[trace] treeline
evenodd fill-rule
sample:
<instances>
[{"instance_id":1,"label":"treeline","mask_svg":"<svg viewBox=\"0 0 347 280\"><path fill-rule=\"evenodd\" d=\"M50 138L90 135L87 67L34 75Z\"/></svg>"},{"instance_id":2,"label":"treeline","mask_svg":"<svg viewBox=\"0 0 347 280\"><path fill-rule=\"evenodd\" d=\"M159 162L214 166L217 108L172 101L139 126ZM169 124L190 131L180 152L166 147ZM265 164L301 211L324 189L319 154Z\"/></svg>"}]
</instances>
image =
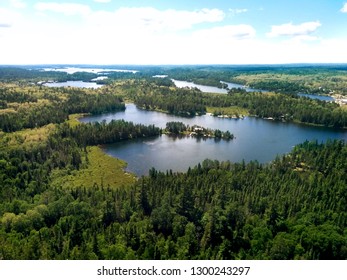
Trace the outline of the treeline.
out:
<instances>
[{"instance_id":1,"label":"treeline","mask_svg":"<svg viewBox=\"0 0 347 280\"><path fill-rule=\"evenodd\" d=\"M162 110L167 112L171 114L191 116L200 115L206 113L206 107L202 103L202 96L201 92L197 89L172 89L168 87L160 87L154 84L148 84L142 82L143 86L145 87L148 85L149 89L148 93L143 87L141 92L136 92L133 96L134 101L136 105L142 108L149 110Z\"/></svg>"},{"instance_id":2,"label":"treeline","mask_svg":"<svg viewBox=\"0 0 347 280\"><path fill-rule=\"evenodd\" d=\"M63 103L63 110L69 114L78 113L83 113L98 114L115 111L125 111L125 105L123 101L119 96L112 94L88 94L83 91L75 91L74 93L69 95L69 97L67 101Z\"/></svg>"},{"instance_id":3,"label":"treeline","mask_svg":"<svg viewBox=\"0 0 347 280\"><path fill-rule=\"evenodd\" d=\"M52 123L61 123L68 119L68 114L59 103L54 103L52 104L40 104L40 105L24 107L20 108L16 111L11 111L4 113L0 113L0 130L7 132L11 132L20 130L28 128L34 128L43 126Z\"/></svg>"},{"instance_id":4,"label":"treeline","mask_svg":"<svg viewBox=\"0 0 347 280\"><path fill-rule=\"evenodd\" d=\"M2 153L0 164L5 167L0 169L2 184L6 186L13 180L34 176L21 184L13 183L13 188L21 188L16 192L5 188L0 206L0 259L197 259L347 259L347 238L345 230L347 224L346 193L347 145L341 141L329 141L325 144L307 142L294 148L293 152L277 159L269 165L262 165L256 162L233 164L229 162L206 160L185 173L161 172L151 168L149 177L143 177L129 189L114 189L107 186L95 184L93 188L82 187L71 189L49 188L48 170L55 157L61 155L59 160L67 163L72 155L63 149L73 146L66 143L68 138L53 143L62 146L47 158L40 155L43 150L33 150L28 154L17 151ZM31 192L34 179L45 184L40 191ZM32 167L37 166L36 174Z\"/></svg>"},{"instance_id":5,"label":"treeline","mask_svg":"<svg viewBox=\"0 0 347 280\"><path fill-rule=\"evenodd\" d=\"M203 93L197 89L175 89L167 87L159 87L153 83L149 83L145 81L137 81L130 84L124 84L124 90L135 103L139 107L150 110L162 110L172 114L177 114L191 116L198 115L206 113L207 107L211 107L220 108L216 112L220 111L224 108L235 106L242 109L246 109L251 115L263 118L271 118L282 121L292 121L338 128L347 128L347 111L342 108L337 104L328 102L300 97L295 94L265 93L257 92L246 92L241 89L233 89L227 94L215 94Z\"/></svg>"},{"instance_id":6,"label":"treeline","mask_svg":"<svg viewBox=\"0 0 347 280\"><path fill-rule=\"evenodd\" d=\"M342 128L347 128L347 112L340 107L335 103L331 103L319 100L315 100L296 96L297 95L279 94L249 93L231 93L226 96L222 95L218 96L216 95L212 98L205 95L205 99L203 104L216 107L220 107L237 106L248 110L250 114L258 117L267 118L271 117L276 120L294 121L311 124L321 125L329 127Z\"/></svg>"},{"instance_id":7,"label":"treeline","mask_svg":"<svg viewBox=\"0 0 347 280\"><path fill-rule=\"evenodd\" d=\"M99 122L91 123L82 123L72 127L67 124L62 124L59 128L57 133L62 137L66 137L74 139L80 147L85 147L89 145L109 144L124 140L134 139L144 137L157 136L161 134L161 129L153 125L149 125L135 124L131 122L127 122L123 120L113 120L108 123L104 121L100 123Z\"/></svg>"},{"instance_id":8,"label":"treeline","mask_svg":"<svg viewBox=\"0 0 347 280\"><path fill-rule=\"evenodd\" d=\"M316 94L329 94L332 92L345 95L347 82L345 65L305 65L258 65L236 66L146 66L139 66L130 68L132 70L139 70L135 73L129 72L114 72L105 70L109 79L95 81L101 84L109 84L116 80L139 79L152 79L153 76L159 75L167 75L171 78L179 80L190 81L199 84L219 87L223 87L222 81L238 83L256 88L285 93L295 93L302 92ZM0 68L0 81L26 83L31 82L35 83L44 80L51 80L60 81L75 80L90 81L99 76L95 73L79 72L72 74L68 74L64 72L50 71L40 71L38 67L16 67L6 66ZM129 70L129 67L123 66L120 68Z\"/></svg>"},{"instance_id":9,"label":"treeline","mask_svg":"<svg viewBox=\"0 0 347 280\"><path fill-rule=\"evenodd\" d=\"M33 202L33 198L49 187L49 180L50 172L57 168L67 168L71 170L75 170L80 168L82 161L82 157L88 157L87 153L86 146L113 143L123 140L137 138L155 136L160 134L160 129L152 125L147 126L119 120L108 123L99 123L81 124L72 127L66 123L57 126L53 133L42 143L29 147L23 146L8 148L5 146L0 148L0 214L11 210L15 200L22 199L29 203Z\"/></svg>"},{"instance_id":10,"label":"treeline","mask_svg":"<svg viewBox=\"0 0 347 280\"><path fill-rule=\"evenodd\" d=\"M254 81L249 83L248 85L253 88L258 88L270 91L274 91L284 93L291 93L308 92L312 92L309 88L304 85L304 81L295 82L291 81L273 80L261 80L257 81ZM316 92L314 93L318 93L318 89L314 91Z\"/></svg>"},{"instance_id":11,"label":"treeline","mask_svg":"<svg viewBox=\"0 0 347 280\"><path fill-rule=\"evenodd\" d=\"M229 66L198 66L172 67L162 72L177 80L191 81L198 84L222 87L221 81L237 83L255 88L284 93L296 93L300 92L316 94L329 94L334 91L340 94L346 94L346 89L347 82L345 65L261 65Z\"/></svg>"},{"instance_id":12,"label":"treeline","mask_svg":"<svg viewBox=\"0 0 347 280\"><path fill-rule=\"evenodd\" d=\"M4 67L0 67L0 81L5 82L28 83L32 82L33 83L39 82L43 80L47 81L48 80L52 80L60 82L64 82L69 80L76 81L81 80L86 82L98 77L99 76L95 73L82 72L78 72L71 74L65 72L55 71L46 71L39 69L36 67L29 68L25 67L14 67L10 66Z\"/></svg>"},{"instance_id":13,"label":"treeline","mask_svg":"<svg viewBox=\"0 0 347 280\"><path fill-rule=\"evenodd\" d=\"M23 84L34 83L45 81L54 81L58 82L75 81L79 81L90 82L101 76L107 76L107 79L99 80L94 81L98 84L109 84L116 80L139 79L155 79L153 77L162 71L160 67L135 67L131 68L124 66L119 68L126 70L124 72L120 71L113 71L114 68L103 67L104 71L97 73L85 72L82 68L100 68L100 66L95 66L81 67L81 71L70 74L63 71L56 71L56 69L63 69L65 66L62 65L54 65L50 66L45 65L41 66L20 66L16 67L12 66L0 66L0 82L11 82ZM47 71L43 70L45 68L52 68L52 70ZM137 72L132 72L134 68ZM66 66L66 67L67 68L72 66ZM138 68L141 70L137 71Z\"/></svg>"},{"instance_id":14,"label":"treeline","mask_svg":"<svg viewBox=\"0 0 347 280\"><path fill-rule=\"evenodd\" d=\"M0 81L5 82L13 82L34 81L39 81L40 78L45 79L54 79L59 73L41 71L35 70L31 70L20 67L16 67L9 66L5 67L0 67Z\"/></svg>"},{"instance_id":15,"label":"treeline","mask_svg":"<svg viewBox=\"0 0 347 280\"><path fill-rule=\"evenodd\" d=\"M11 132L27 128L34 128L43 126L50 123L62 123L67 120L69 114L80 113L84 113L97 114L114 111L125 110L125 105L122 98L115 94L111 93L103 93L95 92L91 93L82 89L60 89L54 90L42 87L32 87L31 93L19 90L22 88L4 87L0 92L0 102L2 101L7 111L0 112L0 130L7 132ZM17 105L8 106L8 102L16 100ZM37 101L42 100L41 103Z\"/></svg>"},{"instance_id":16,"label":"treeline","mask_svg":"<svg viewBox=\"0 0 347 280\"><path fill-rule=\"evenodd\" d=\"M61 210L67 206L66 202L71 201L71 190L53 189L50 185L52 171L57 170L65 170L69 172L83 168L82 162L88 161L88 154L84 141L79 141L83 138L76 135L83 136L88 142L96 145L127 138L144 137L159 133L159 129L151 126L136 125L122 121L115 121L108 124L82 124L73 128L66 124L59 125L46 141L30 147L20 146L13 148L1 146L0 151L0 253L0 259L24 259L51 258L56 252L45 252L50 255L39 255L37 251L54 249L36 242L31 235L35 232L36 237L43 238L42 233L47 229L59 228L59 220L65 216ZM79 243L79 239L84 230L78 226L74 239ZM16 245L30 239L28 246L20 248ZM82 217L76 213L80 210L76 209L73 219ZM57 239L53 238L57 246L62 235ZM17 247L15 251L7 251L8 249L12 250ZM85 222L81 219L78 223ZM61 233L59 229L57 235Z\"/></svg>"},{"instance_id":17,"label":"treeline","mask_svg":"<svg viewBox=\"0 0 347 280\"><path fill-rule=\"evenodd\" d=\"M238 74L233 67L225 67L203 66L194 66L186 67L174 67L170 69L167 69L165 73L166 73L172 78L177 80L181 80L191 82L202 85L213 86L221 88L224 86L220 81L228 81L232 82L231 79Z\"/></svg>"},{"instance_id":18,"label":"treeline","mask_svg":"<svg viewBox=\"0 0 347 280\"><path fill-rule=\"evenodd\" d=\"M8 87L7 88L5 84L0 84L0 109L6 108L8 107L7 103L20 102L18 103L33 102L37 102L38 98L29 93L19 91L12 88Z\"/></svg>"},{"instance_id":19,"label":"treeline","mask_svg":"<svg viewBox=\"0 0 347 280\"><path fill-rule=\"evenodd\" d=\"M218 66L202 66L198 67L183 67L169 70L168 73L173 79L195 82L193 83L204 85L213 86L221 88L223 87L222 81L232 82L260 89L287 93L308 92L312 92L310 87L306 86L304 79L288 80L288 77L295 77L299 75L308 75L311 69L308 69L300 67L294 69L286 67L260 66L242 66L238 67ZM281 75L285 75L286 79L282 79ZM309 72L302 71L304 69L308 70ZM322 69L323 72L326 71Z\"/></svg>"}]
</instances>

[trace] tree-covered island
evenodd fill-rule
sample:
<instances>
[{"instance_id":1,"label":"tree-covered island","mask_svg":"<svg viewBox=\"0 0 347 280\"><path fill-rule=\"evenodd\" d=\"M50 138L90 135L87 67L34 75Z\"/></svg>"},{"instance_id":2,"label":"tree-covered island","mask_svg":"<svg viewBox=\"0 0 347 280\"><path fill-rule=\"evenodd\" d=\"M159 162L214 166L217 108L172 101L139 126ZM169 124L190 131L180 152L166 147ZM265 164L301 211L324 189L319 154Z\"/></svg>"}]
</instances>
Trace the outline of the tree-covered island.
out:
<instances>
[{"instance_id":1,"label":"tree-covered island","mask_svg":"<svg viewBox=\"0 0 347 280\"><path fill-rule=\"evenodd\" d=\"M164 131L163 132L169 135L178 136L187 136L201 138L212 138L219 139L230 140L234 139L234 135L229 132L231 131L226 131L224 132L218 129L214 130L212 129L206 128L196 125L190 126L185 124L181 122L168 122Z\"/></svg>"}]
</instances>

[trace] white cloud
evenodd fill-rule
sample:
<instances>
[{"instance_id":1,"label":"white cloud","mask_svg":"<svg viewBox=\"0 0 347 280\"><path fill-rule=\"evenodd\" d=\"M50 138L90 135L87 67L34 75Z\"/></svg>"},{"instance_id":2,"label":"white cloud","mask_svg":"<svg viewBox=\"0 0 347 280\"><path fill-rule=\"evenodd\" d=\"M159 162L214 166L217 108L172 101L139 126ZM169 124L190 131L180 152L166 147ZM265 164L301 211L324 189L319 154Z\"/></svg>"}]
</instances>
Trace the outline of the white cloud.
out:
<instances>
[{"instance_id":1,"label":"white cloud","mask_svg":"<svg viewBox=\"0 0 347 280\"><path fill-rule=\"evenodd\" d=\"M190 11L169 9L165 10L150 8L120 8L114 11L90 11L89 6L51 3L38 3L35 7L37 12L46 16L38 16L13 28L1 28L5 44L0 44L0 62L5 63L61 63L95 63L100 64L107 63L139 63L149 64L172 63L188 61L185 52L186 47L191 50L189 54L195 54L195 50L186 44L196 45L191 39L191 34L197 24L221 22L226 15L219 9L205 9ZM57 12L64 16L74 14L83 15L83 22L79 19L69 20L51 16L51 12ZM21 47L25 41L32 42L24 48ZM232 36L240 36L235 31ZM86 10L81 13L80 7ZM91 37L97 36L97 40ZM204 42L202 37L199 41Z\"/></svg>"},{"instance_id":2,"label":"white cloud","mask_svg":"<svg viewBox=\"0 0 347 280\"><path fill-rule=\"evenodd\" d=\"M94 0L94 2L103 3L109 3L112 1L110 0Z\"/></svg>"},{"instance_id":3,"label":"white cloud","mask_svg":"<svg viewBox=\"0 0 347 280\"><path fill-rule=\"evenodd\" d=\"M242 8L244 9L229 9L229 10L233 16L237 14L245 13L248 12L248 9Z\"/></svg>"},{"instance_id":4,"label":"white cloud","mask_svg":"<svg viewBox=\"0 0 347 280\"><path fill-rule=\"evenodd\" d=\"M40 3L35 4L35 9L40 12L44 12L49 11L51 12L62 13L67 16L71 16L78 15L86 16L88 15L92 12L89 6L81 4L69 3L62 3L48 2L50 3L38 2Z\"/></svg>"},{"instance_id":5,"label":"white cloud","mask_svg":"<svg viewBox=\"0 0 347 280\"><path fill-rule=\"evenodd\" d=\"M281 54L281 47L283 50L282 54L284 58L291 62L304 63L343 63L347 62L347 56L346 52L347 44L347 40L343 39L336 39L330 40L324 39L326 40L319 40L313 44L304 42L294 41L286 41L279 45L274 45L272 48L274 53ZM278 47L276 52L276 46ZM281 59L278 57L278 61Z\"/></svg>"},{"instance_id":6,"label":"white cloud","mask_svg":"<svg viewBox=\"0 0 347 280\"><path fill-rule=\"evenodd\" d=\"M203 9L195 11L174 10L172 9L162 11L157 9L148 7L134 8L127 8L123 7L116 10L117 11L111 12L102 11L94 12L89 18L89 22L91 26L102 26L109 29L111 28L120 32L133 31L140 33L141 31L152 32L173 32L190 29L197 24L206 22L209 23L219 22L224 19L225 15L222 10L214 9Z\"/></svg>"},{"instance_id":7,"label":"white cloud","mask_svg":"<svg viewBox=\"0 0 347 280\"><path fill-rule=\"evenodd\" d=\"M273 37L282 37L287 40L274 40L262 39L256 35L256 31L253 26L244 24L236 25L226 25L224 12L218 9L204 9L192 11L176 10L161 10L153 8L122 8L112 11L92 11L89 6L77 4L57 3L42 3L35 5L37 11L46 14L46 17L29 17L16 8L11 10L0 8L0 63L7 64L69 63L112 64L244 64L261 63L333 62L347 62L347 40L324 40L315 38L313 33L321 26L319 22L306 23L295 25L291 23L284 25L274 26L268 36ZM52 17L50 12L56 12L62 15L83 15L77 18L71 17L71 21L66 18ZM203 26L206 29L199 29L201 23L212 23ZM213 25L218 22L218 27L206 28ZM22 42L31 42L24 46Z\"/></svg>"},{"instance_id":8,"label":"white cloud","mask_svg":"<svg viewBox=\"0 0 347 280\"><path fill-rule=\"evenodd\" d=\"M343 13L347 13L347 3L345 3L343 7L340 11Z\"/></svg>"},{"instance_id":9,"label":"white cloud","mask_svg":"<svg viewBox=\"0 0 347 280\"><path fill-rule=\"evenodd\" d=\"M293 25L292 23L288 23L280 25L272 26L271 32L266 35L271 38L274 37L285 36L294 37L303 36L303 38L305 38L317 30L317 28L321 26L320 22L318 21L314 21L316 22L307 22L297 25Z\"/></svg>"},{"instance_id":10,"label":"white cloud","mask_svg":"<svg viewBox=\"0 0 347 280\"><path fill-rule=\"evenodd\" d=\"M249 39L255 37L256 32L254 28L252 26L248 25L240 24L242 25L229 25L220 27L216 27L208 29L200 30L193 33L193 37L196 38L202 38L206 40L211 40L215 42L217 44L221 44L219 43L232 40L236 40Z\"/></svg>"},{"instance_id":11,"label":"white cloud","mask_svg":"<svg viewBox=\"0 0 347 280\"><path fill-rule=\"evenodd\" d=\"M10 4L12 7L20 9L28 7L26 6L28 5L21 0L10 0Z\"/></svg>"},{"instance_id":12,"label":"white cloud","mask_svg":"<svg viewBox=\"0 0 347 280\"><path fill-rule=\"evenodd\" d=\"M3 27L10 27L14 25L19 20L20 16L20 14L14 11L0 7L0 26Z\"/></svg>"}]
</instances>

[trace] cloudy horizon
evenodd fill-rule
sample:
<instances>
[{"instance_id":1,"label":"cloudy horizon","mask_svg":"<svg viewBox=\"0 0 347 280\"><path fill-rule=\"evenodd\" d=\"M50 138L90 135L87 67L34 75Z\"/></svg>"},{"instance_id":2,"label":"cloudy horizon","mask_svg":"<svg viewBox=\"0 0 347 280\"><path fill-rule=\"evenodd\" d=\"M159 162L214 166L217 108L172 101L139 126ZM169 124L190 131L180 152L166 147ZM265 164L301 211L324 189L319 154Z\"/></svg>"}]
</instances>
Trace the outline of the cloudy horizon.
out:
<instances>
[{"instance_id":1,"label":"cloudy horizon","mask_svg":"<svg viewBox=\"0 0 347 280\"><path fill-rule=\"evenodd\" d=\"M134 65L183 64L274 64L297 63L347 63L347 31L347 3L329 0L317 1L282 1L266 0L262 1L250 0L185 2L181 0L174 3L168 1L112 0L67 0L63 2L26 0L3 0L0 5L0 64L130 64Z\"/></svg>"}]
</instances>

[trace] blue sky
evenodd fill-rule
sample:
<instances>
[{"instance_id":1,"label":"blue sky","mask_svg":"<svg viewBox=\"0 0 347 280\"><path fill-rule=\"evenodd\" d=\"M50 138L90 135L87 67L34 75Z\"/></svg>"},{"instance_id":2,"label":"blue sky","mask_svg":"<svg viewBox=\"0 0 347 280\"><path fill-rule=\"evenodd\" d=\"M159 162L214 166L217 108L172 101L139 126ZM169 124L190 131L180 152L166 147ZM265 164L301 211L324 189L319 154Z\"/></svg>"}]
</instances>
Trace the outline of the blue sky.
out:
<instances>
[{"instance_id":1,"label":"blue sky","mask_svg":"<svg viewBox=\"0 0 347 280\"><path fill-rule=\"evenodd\" d=\"M256 64L279 63L347 63L347 0L293 0L289 1L271 0L233 0L229 1L215 0L211 1L203 0L197 1L123 0L0 0L0 64L40 64L45 63L78 64Z\"/></svg>"}]
</instances>

